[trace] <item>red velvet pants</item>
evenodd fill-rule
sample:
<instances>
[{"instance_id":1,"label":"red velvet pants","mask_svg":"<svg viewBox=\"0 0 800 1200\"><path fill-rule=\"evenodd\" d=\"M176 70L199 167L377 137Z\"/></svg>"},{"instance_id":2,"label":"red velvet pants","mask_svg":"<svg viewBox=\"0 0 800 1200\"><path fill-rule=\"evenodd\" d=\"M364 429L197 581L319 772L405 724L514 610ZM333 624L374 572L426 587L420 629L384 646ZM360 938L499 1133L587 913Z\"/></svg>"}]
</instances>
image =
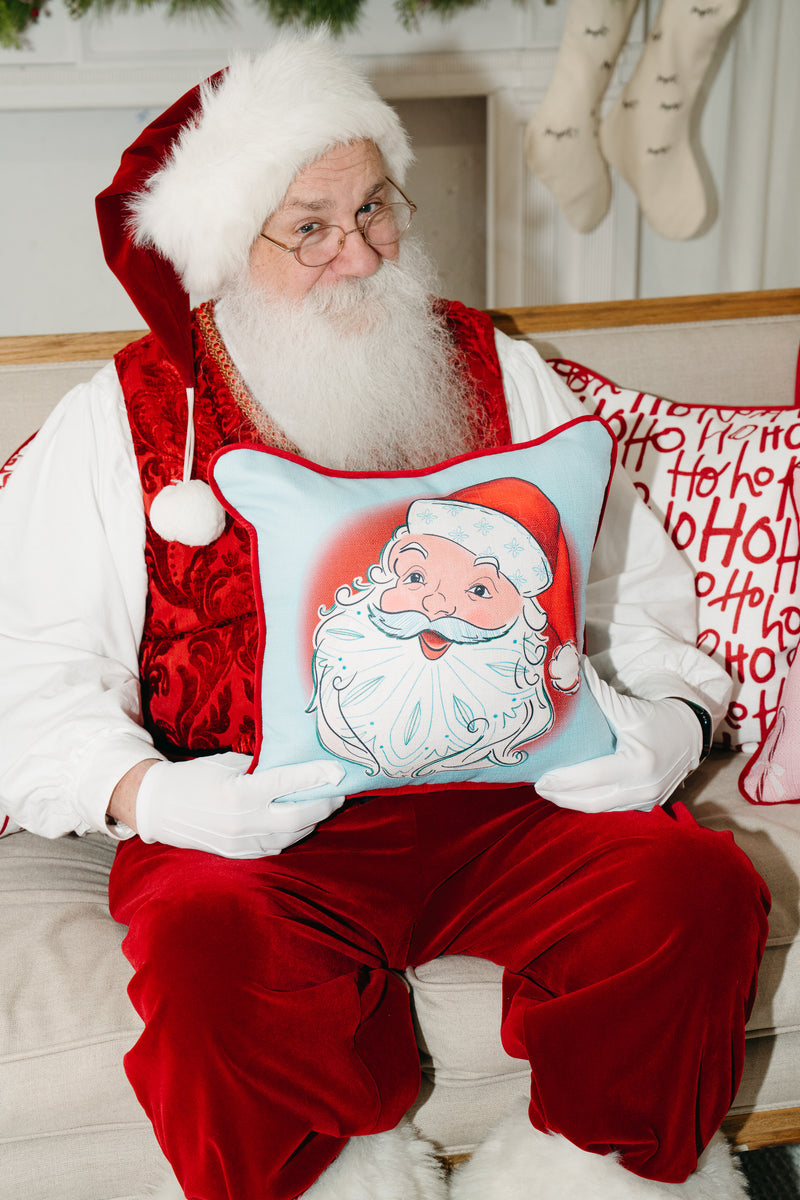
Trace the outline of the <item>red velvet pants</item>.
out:
<instances>
[{"instance_id":1,"label":"red velvet pants","mask_svg":"<svg viewBox=\"0 0 800 1200\"><path fill-rule=\"evenodd\" d=\"M111 911L129 930L123 947L135 970L129 993L147 1028L125 1060L127 1074L190 1200L289 1200L303 1192L334 1158L349 1136L393 1128L418 1095L419 1065L406 988L394 971L449 953L483 956L506 967L502 1037L509 1053L532 1061L531 1121L593 1151L619 1150L631 1171L670 1183L685 1179L731 1103L742 1069L744 1031L766 933L769 899L765 886L730 836L701 829L679 804L671 811L587 816L561 810L524 788L375 797L351 802L302 843L276 857L244 862L132 840L120 846L110 880Z\"/></svg>"}]
</instances>

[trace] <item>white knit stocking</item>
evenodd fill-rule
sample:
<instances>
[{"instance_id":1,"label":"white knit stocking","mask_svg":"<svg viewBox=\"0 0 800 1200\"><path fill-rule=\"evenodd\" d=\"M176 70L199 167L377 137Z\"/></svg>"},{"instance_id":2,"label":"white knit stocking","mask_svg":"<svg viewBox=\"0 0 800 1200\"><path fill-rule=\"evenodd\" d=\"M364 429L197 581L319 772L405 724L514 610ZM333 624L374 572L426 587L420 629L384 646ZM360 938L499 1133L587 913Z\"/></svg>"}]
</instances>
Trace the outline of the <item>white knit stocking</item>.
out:
<instances>
[{"instance_id":1,"label":"white knit stocking","mask_svg":"<svg viewBox=\"0 0 800 1200\"><path fill-rule=\"evenodd\" d=\"M600 143L604 155L636 192L642 211L653 228L665 238L689 239L699 231L709 211L706 187L690 143L690 123L695 103L723 32L739 10L742 0L664 0L633 75L600 128Z\"/></svg>"},{"instance_id":2,"label":"white knit stocking","mask_svg":"<svg viewBox=\"0 0 800 1200\"><path fill-rule=\"evenodd\" d=\"M556 198L569 222L580 232L590 232L602 219L610 206L611 186L608 168L600 152L597 136L601 101L610 81L617 58L624 43L639 0L571 0L554 74L544 100L528 124L525 136L525 153L529 166Z\"/></svg>"}]
</instances>

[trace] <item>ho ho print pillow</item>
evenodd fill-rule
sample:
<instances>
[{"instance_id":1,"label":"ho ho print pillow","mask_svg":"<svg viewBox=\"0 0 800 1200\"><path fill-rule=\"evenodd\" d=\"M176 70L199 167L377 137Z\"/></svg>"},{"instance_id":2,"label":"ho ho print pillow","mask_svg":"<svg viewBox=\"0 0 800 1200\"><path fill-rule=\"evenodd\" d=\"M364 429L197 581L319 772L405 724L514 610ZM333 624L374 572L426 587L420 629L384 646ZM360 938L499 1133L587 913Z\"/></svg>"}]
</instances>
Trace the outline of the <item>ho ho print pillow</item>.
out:
<instances>
[{"instance_id":1,"label":"ho ho print pillow","mask_svg":"<svg viewBox=\"0 0 800 1200\"><path fill-rule=\"evenodd\" d=\"M790 661L800 638L800 542L798 526L799 489L793 480L800 457L800 410L794 407L744 408L678 404L662 398L618 386L581 364L555 359L549 363L589 410L605 418L618 441L618 459L694 570L699 612L699 646L726 668L733 681L732 699L714 740L751 754L764 740L776 716Z\"/></svg>"},{"instance_id":2,"label":"ho ho print pillow","mask_svg":"<svg viewBox=\"0 0 800 1200\"><path fill-rule=\"evenodd\" d=\"M525 446L462 457L425 471L364 474L327 470L285 452L256 447L224 448L211 464L212 486L223 504L250 527L261 606L261 646L257 670L259 731L255 770L333 755L346 768L338 790L353 794L389 787L516 784L533 781L545 770L613 752L614 736L582 679L583 591L615 455L614 440L602 421L587 416Z\"/></svg>"}]
</instances>

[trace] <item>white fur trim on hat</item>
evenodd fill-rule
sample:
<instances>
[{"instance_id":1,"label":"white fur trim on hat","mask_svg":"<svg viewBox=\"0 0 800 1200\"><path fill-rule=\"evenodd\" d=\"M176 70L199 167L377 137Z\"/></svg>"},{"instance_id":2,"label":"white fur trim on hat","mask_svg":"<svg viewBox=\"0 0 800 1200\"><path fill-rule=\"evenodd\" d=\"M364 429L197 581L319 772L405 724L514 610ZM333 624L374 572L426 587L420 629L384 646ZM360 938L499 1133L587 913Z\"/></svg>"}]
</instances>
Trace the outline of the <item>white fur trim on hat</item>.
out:
<instances>
[{"instance_id":1,"label":"white fur trim on hat","mask_svg":"<svg viewBox=\"0 0 800 1200\"><path fill-rule=\"evenodd\" d=\"M496 560L499 569L523 596L535 596L551 586L553 579L552 569L540 544L519 522L501 511L451 498L412 501L407 514L407 529L412 535L431 534L459 543L477 558Z\"/></svg>"},{"instance_id":2,"label":"white fur trim on hat","mask_svg":"<svg viewBox=\"0 0 800 1200\"><path fill-rule=\"evenodd\" d=\"M252 244L267 217L276 209L298 173L332 148L362 139L373 141L381 151L388 174L401 186L412 157L408 138L395 111L383 101L365 77L321 34L303 38L282 38L258 57L237 56L216 85L207 81L201 88L201 108L197 119L184 127L165 165L153 174L144 190L131 200L132 228L137 243L153 246L174 265L188 292L213 297L245 264Z\"/></svg>"}]
</instances>

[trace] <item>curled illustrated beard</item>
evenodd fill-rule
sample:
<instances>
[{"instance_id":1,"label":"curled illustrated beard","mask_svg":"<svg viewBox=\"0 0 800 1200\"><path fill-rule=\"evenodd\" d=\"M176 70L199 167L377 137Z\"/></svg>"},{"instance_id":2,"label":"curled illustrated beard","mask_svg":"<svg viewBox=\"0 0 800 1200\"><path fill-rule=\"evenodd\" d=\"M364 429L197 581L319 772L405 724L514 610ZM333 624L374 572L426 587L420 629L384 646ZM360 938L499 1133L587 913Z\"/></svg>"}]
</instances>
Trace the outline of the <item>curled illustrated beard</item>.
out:
<instances>
[{"instance_id":1,"label":"curled illustrated beard","mask_svg":"<svg viewBox=\"0 0 800 1200\"><path fill-rule=\"evenodd\" d=\"M316 714L318 739L328 750L365 768L368 774L422 779L445 771L493 765L515 766L527 756L523 747L549 730L555 717L547 681L547 638L518 618L503 630L476 630L468 637L459 621L460 641L451 643L443 656L425 656L418 635L412 635L413 618L402 635L385 633L383 620L375 621L380 609L378 592L346 594L348 589L340 589L333 607L325 612L315 632L312 666L314 693L308 711Z\"/></svg>"}]
</instances>

